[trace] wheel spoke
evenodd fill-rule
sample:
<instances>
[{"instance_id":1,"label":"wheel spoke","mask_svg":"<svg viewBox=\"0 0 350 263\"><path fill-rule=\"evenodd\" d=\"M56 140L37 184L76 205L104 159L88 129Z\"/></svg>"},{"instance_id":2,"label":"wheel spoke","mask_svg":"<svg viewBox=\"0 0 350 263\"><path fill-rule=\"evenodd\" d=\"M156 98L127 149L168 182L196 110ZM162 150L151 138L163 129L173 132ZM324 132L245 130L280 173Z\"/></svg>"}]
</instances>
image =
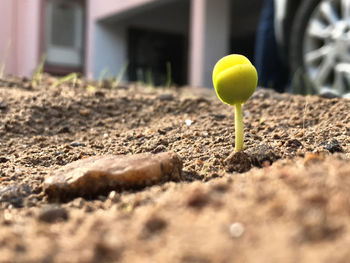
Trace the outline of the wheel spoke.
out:
<instances>
[{"instance_id":1,"label":"wheel spoke","mask_svg":"<svg viewBox=\"0 0 350 263\"><path fill-rule=\"evenodd\" d=\"M345 89L345 85L343 75L344 74L340 71L336 70L333 72L335 73L335 77L334 81L333 88L338 94L343 94L343 93Z\"/></svg>"},{"instance_id":2,"label":"wheel spoke","mask_svg":"<svg viewBox=\"0 0 350 263\"><path fill-rule=\"evenodd\" d=\"M326 80L333 68L334 60L333 62L333 57L329 57L329 56L325 59L324 59L319 68L315 81L317 85L322 86L326 81Z\"/></svg>"},{"instance_id":3,"label":"wheel spoke","mask_svg":"<svg viewBox=\"0 0 350 263\"><path fill-rule=\"evenodd\" d=\"M320 10L324 17L330 24L335 25L336 23L339 19L339 17L332 4L330 1L325 1L324 3L323 1L320 7Z\"/></svg>"},{"instance_id":4,"label":"wheel spoke","mask_svg":"<svg viewBox=\"0 0 350 263\"><path fill-rule=\"evenodd\" d=\"M329 45L325 45L320 48L309 52L305 54L305 62L308 64L310 64L318 60L323 58L324 57L330 52L331 48Z\"/></svg>"},{"instance_id":5,"label":"wheel spoke","mask_svg":"<svg viewBox=\"0 0 350 263\"><path fill-rule=\"evenodd\" d=\"M331 33L330 28L325 26L321 21L315 19L311 22L308 30L308 34L313 37L315 37L321 39L325 39L329 37L330 37Z\"/></svg>"},{"instance_id":6,"label":"wheel spoke","mask_svg":"<svg viewBox=\"0 0 350 263\"><path fill-rule=\"evenodd\" d=\"M347 88L349 84L348 81L350 74L350 64L348 63L340 63L336 65L334 70L335 76L334 86L333 88L340 94L342 94L346 92L348 88Z\"/></svg>"},{"instance_id":7,"label":"wheel spoke","mask_svg":"<svg viewBox=\"0 0 350 263\"><path fill-rule=\"evenodd\" d=\"M341 0L341 8L342 18L347 21L349 21L350 19L350 0Z\"/></svg>"}]
</instances>

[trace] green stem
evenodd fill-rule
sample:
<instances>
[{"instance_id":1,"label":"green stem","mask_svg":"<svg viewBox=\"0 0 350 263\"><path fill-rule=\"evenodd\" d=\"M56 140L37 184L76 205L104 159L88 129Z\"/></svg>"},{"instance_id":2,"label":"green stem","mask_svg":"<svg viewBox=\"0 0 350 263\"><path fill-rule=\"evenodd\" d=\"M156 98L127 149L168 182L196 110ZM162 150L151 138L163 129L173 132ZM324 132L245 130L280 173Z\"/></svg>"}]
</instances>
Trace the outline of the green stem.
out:
<instances>
[{"instance_id":1,"label":"green stem","mask_svg":"<svg viewBox=\"0 0 350 263\"><path fill-rule=\"evenodd\" d=\"M244 143L243 132L244 128L243 127L242 106L242 104L238 103L236 104L235 105L235 151L238 152L242 150L243 148L243 141Z\"/></svg>"}]
</instances>

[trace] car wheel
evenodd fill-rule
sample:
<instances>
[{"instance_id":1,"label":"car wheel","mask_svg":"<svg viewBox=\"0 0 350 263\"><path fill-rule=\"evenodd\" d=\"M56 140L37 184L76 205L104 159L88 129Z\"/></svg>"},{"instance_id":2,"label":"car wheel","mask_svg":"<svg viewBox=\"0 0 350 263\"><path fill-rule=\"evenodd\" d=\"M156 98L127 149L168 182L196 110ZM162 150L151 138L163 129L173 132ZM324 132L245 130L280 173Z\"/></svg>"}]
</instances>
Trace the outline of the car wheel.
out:
<instances>
[{"instance_id":1,"label":"car wheel","mask_svg":"<svg viewBox=\"0 0 350 263\"><path fill-rule=\"evenodd\" d=\"M290 45L290 60L292 72L301 75L307 79L307 83L311 83L313 91L317 93L332 93L341 96L349 96L350 92L350 0L304 0L299 7L293 23ZM308 88L304 85L303 90Z\"/></svg>"}]
</instances>

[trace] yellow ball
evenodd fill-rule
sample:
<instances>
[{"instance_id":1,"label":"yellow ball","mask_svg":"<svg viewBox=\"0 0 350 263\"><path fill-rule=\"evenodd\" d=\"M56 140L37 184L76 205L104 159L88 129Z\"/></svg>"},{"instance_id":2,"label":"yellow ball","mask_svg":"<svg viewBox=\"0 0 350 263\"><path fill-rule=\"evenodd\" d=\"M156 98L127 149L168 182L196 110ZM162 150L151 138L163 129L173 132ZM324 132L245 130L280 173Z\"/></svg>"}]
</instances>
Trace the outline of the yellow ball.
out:
<instances>
[{"instance_id":1,"label":"yellow ball","mask_svg":"<svg viewBox=\"0 0 350 263\"><path fill-rule=\"evenodd\" d=\"M257 71L250 61L245 56L236 54L232 54L224 57L217 62L213 70L213 84L217 95L222 102L232 105L239 103L244 104L254 92L256 88L258 79Z\"/></svg>"}]
</instances>

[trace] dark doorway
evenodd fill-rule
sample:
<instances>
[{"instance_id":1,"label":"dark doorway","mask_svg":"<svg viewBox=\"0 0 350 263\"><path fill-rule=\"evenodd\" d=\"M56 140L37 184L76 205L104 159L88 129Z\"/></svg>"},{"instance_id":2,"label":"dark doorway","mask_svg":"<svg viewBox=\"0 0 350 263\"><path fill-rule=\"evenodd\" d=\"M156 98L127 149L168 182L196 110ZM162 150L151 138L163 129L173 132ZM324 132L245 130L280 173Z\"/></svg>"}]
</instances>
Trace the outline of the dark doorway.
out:
<instances>
[{"instance_id":1,"label":"dark doorway","mask_svg":"<svg viewBox=\"0 0 350 263\"><path fill-rule=\"evenodd\" d=\"M130 81L141 81L145 83L151 83L157 86L165 85L168 80L170 72L171 74L171 82L177 85L184 85L187 81L187 58L186 37L179 34L168 33L136 28L130 28L128 31L128 56L129 60L128 75Z\"/></svg>"}]
</instances>

